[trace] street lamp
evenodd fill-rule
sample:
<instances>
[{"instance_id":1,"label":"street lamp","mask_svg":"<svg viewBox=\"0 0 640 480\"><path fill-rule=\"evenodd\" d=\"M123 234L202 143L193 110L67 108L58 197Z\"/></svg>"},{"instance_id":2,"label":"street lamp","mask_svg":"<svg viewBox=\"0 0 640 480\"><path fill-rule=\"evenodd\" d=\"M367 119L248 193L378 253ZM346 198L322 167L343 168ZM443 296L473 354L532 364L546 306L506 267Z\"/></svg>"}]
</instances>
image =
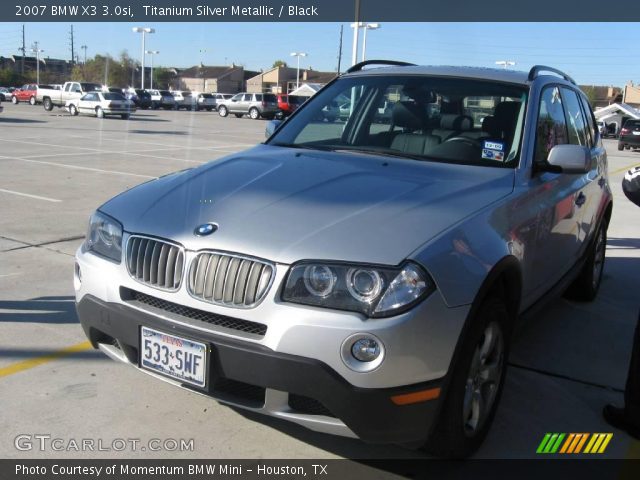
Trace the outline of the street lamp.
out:
<instances>
[{"instance_id":1,"label":"street lamp","mask_svg":"<svg viewBox=\"0 0 640 480\"><path fill-rule=\"evenodd\" d=\"M367 23L361 26L364 30L363 36L362 55L362 61L366 61L366 48L367 30L373 30L381 28L381 25L377 23Z\"/></svg>"},{"instance_id":2,"label":"street lamp","mask_svg":"<svg viewBox=\"0 0 640 480\"><path fill-rule=\"evenodd\" d=\"M496 61L495 64L498 65L503 66L504 69L506 69L510 66L512 66L516 65L516 62L514 61L500 60L501 61Z\"/></svg>"},{"instance_id":3,"label":"street lamp","mask_svg":"<svg viewBox=\"0 0 640 480\"><path fill-rule=\"evenodd\" d=\"M40 82L39 76L39 72L40 68L39 67L40 53L43 53L44 51L43 49L39 49L38 46L38 42L35 42L35 47L31 49L31 53L32 52L36 54L37 74L37 78L36 83L39 84Z\"/></svg>"},{"instance_id":4,"label":"street lamp","mask_svg":"<svg viewBox=\"0 0 640 480\"><path fill-rule=\"evenodd\" d=\"M155 50L149 50L145 51L145 53L151 56L151 62L150 81L150 89L153 89L153 67L154 65L153 56L160 53L159 51Z\"/></svg>"},{"instance_id":5,"label":"street lamp","mask_svg":"<svg viewBox=\"0 0 640 480\"><path fill-rule=\"evenodd\" d=\"M87 45L82 45L80 48L84 50L84 64L86 64L87 54Z\"/></svg>"},{"instance_id":6,"label":"street lamp","mask_svg":"<svg viewBox=\"0 0 640 480\"><path fill-rule=\"evenodd\" d=\"M297 64L296 85L296 91L299 87L299 79L300 61L300 57L306 57L308 53L298 52L293 52L289 55L297 57Z\"/></svg>"},{"instance_id":7,"label":"street lamp","mask_svg":"<svg viewBox=\"0 0 640 480\"><path fill-rule=\"evenodd\" d=\"M147 27L133 27L132 30L135 33L142 33L142 45L141 76L141 89L144 90L144 80L145 70L144 66L145 54L145 34L150 33L148 34L155 33L155 29Z\"/></svg>"}]
</instances>

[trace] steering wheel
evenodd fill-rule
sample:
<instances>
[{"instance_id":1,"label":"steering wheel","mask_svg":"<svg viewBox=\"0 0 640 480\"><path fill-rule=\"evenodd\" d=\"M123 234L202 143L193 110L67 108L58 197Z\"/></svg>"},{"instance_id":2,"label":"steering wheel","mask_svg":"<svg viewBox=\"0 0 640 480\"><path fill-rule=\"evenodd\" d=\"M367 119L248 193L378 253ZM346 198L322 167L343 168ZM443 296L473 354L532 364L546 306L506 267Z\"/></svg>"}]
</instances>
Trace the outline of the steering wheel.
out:
<instances>
[{"instance_id":1,"label":"steering wheel","mask_svg":"<svg viewBox=\"0 0 640 480\"><path fill-rule=\"evenodd\" d=\"M445 140L443 143L452 142L462 142L467 143L467 144L478 148L482 148L482 143L477 139L467 137L459 136L455 136Z\"/></svg>"}]
</instances>

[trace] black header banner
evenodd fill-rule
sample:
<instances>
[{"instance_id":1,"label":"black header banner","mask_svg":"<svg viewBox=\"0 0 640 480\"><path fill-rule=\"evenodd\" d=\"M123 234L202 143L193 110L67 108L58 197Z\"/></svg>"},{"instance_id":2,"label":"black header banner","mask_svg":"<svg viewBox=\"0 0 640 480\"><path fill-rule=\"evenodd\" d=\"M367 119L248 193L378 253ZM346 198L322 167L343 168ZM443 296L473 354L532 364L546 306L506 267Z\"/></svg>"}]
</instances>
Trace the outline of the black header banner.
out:
<instances>
[{"instance_id":1,"label":"black header banner","mask_svg":"<svg viewBox=\"0 0 640 480\"><path fill-rule=\"evenodd\" d=\"M621 22L640 21L640 2L625 2L617 8L609 8L600 0L454 0L448 1L434 0L159 0L16 0L4 3L0 11L0 21L6 22L238 22L353 22L356 18L356 9L359 9L358 21L415 22L595 22Z\"/></svg>"}]
</instances>

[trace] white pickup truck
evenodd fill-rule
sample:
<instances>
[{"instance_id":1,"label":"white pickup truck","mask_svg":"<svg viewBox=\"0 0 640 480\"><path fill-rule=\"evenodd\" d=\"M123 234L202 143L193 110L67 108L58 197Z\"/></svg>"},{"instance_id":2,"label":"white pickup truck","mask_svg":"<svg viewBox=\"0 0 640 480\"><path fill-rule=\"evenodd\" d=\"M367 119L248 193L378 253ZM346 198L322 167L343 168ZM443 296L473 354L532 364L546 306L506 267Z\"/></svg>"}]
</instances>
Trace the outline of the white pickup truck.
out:
<instances>
[{"instance_id":1,"label":"white pickup truck","mask_svg":"<svg viewBox=\"0 0 640 480\"><path fill-rule=\"evenodd\" d=\"M37 103L41 101L46 111L51 111L54 106L59 107L64 107L67 101L78 99L87 93L102 90L102 85L96 83L84 82L65 82L61 90L53 89L44 89L38 88L36 96Z\"/></svg>"}]
</instances>

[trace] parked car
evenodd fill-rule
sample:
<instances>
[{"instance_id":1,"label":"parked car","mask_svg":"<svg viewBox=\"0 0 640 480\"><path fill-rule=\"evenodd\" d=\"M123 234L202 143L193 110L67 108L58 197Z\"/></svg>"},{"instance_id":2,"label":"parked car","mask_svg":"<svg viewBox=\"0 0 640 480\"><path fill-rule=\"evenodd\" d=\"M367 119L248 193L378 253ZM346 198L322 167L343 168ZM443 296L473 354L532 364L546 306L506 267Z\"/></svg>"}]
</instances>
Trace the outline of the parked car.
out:
<instances>
[{"instance_id":1,"label":"parked car","mask_svg":"<svg viewBox=\"0 0 640 480\"><path fill-rule=\"evenodd\" d=\"M37 90L37 102L43 104L45 111L51 111L54 106L59 107L66 107L69 100L75 100L79 99L89 92L101 92L103 88L101 84L86 82L65 82L61 90L56 88L46 89L42 88Z\"/></svg>"},{"instance_id":2,"label":"parked car","mask_svg":"<svg viewBox=\"0 0 640 480\"><path fill-rule=\"evenodd\" d=\"M278 94L277 97L277 104L280 111L281 116L286 117L290 115L301 105L306 101L307 97L298 96L294 95Z\"/></svg>"},{"instance_id":3,"label":"parked car","mask_svg":"<svg viewBox=\"0 0 640 480\"><path fill-rule=\"evenodd\" d=\"M4 108L2 105L2 99L0 99L0 113L4 112L3 111L3 107Z\"/></svg>"},{"instance_id":4,"label":"parked car","mask_svg":"<svg viewBox=\"0 0 640 480\"><path fill-rule=\"evenodd\" d=\"M246 114L255 120L262 118L273 119L279 111L277 102L277 98L275 94L263 93L240 93L235 95L230 99L218 104L218 112L221 117L225 117L230 113L239 118Z\"/></svg>"},{"instance_id":5,"label":"parked car","mask_svg":"<svg viewBox=\"0 0 640 480\"><path fill-rule=\"evenodd\" d=\"M606 123L603 121L597 121L597 127L599 132L603 138L606 138L608 131Z\"/></svg>"},{"instance_id":6,"label":"parked car","mask_svg":"<svg viewBox=\"0 0 640 480\"><path fill-rule=\"evenodd\" d=\"M145 90L139 89L134 89L137 101L134 102L138 108L145 109L151 108L152 104L151 94Z\"/></svg>"},{"instance_id":7,"label":"parked car","mask_svg":"<svg viewBox=\"0 0 640 480\"><path fill-rule=\"evenodd\" d=\"M37 102L37 92L38 88L37 84L24 84L21 88L13 90L11 100L13 104L17 104L21 102L27 102L34 106Z\"/></svg>"},{"instance_id":8,"label":"parked car","mask_svg":"<svg viewBox=\"0 0 640 480\"><path fill-rule=\"evenodd\" d=\"M12 94L10 90L6 87L0 87L0 100L5 101L11 101Z\"/></svg>"},{"instance_id":9,"label":"parked car","mask_svg":"<svg viewBox=\"0 0 640 480\"><path fill-rule=\"evenodd\" d=\"M625 149L633 149L640 148L640 120L631 119L627 119L622 126L618 139L618 150L621 151Z\"/></svg>"},{"instance_id":10,"label":"parked car","mask_svg":"<svg viewBox=\"0 0 640 480\"><path fill-rule=\"evenodd\" d=\"M162 108L167 109L171 109L175 108L175 100L171 92L163 90L164 91L156 90L147 90L151 98L151 108L154 109Z\"/></svg>"},{"instance_id":11,"label":"parked car","mask_svg":"<svg viewBox=\"0 0 640 480\"><path fill-rule=\"evenodd\" d=\"M207 93L199 93L196 97L196 110L203 110L212 111L216 106L216 100L213 94Z\"/></svg>"},{"instance_id":12,"label":"parked car","mask_svg":"<svg viewBox=\"0 0 640 480\"><path fill-rule=\"evenodd\" d=\"M526 72L458 67L421 67L399 62L383 68L364 68L387 62L369 61L359 64L315 94L287 122L268 122L269 139L249 150L145 183L104 203L91 217L86 240L77 252L74 279L78 316L90 342L111 357L147 373L235 406L293 422L313 430L359 438L367 442L420 445L438 456L459 457L473 453L487 434L500 399L509 362L510 337L518 317L560 291L578 300L592 300L599 290L605 258L606 233L613 206L605 152L588 99L567 74L539 65ZM355 103L349 122L339 125L315 120L347 90ZM374 123L380 99L395 98L392 126ZM428 103L439 102L438 117L428 118ZM477 107L487 112L482 123L472 121Z\"/></svg>"},{"instance_id":13,"label":"parked car","mask_svg":"<svg viewBox=\"0 0 640 480\"><path fill-rule=\"evenodd\" d=\"M233 94L217 93L213 93L211 94L215 96L216 105L214 109L215 110L217 111L217 107L222 103L223 103L227 100L231 99L233 96Z\"/></svg>"},{"instance_id":14,"label":"parked car","mask_svg":"<svg viewBox=\"0 0 640 480\"><path fill-rule=\"evenodd\" d=\"M136 105L130 100L126 99L122 93L106 92L95 91L86 94L78 99L74 99L66 101L66 108L70 114L75 116L81 114L91 115L99 118L103 118L107 116L119 116L123 119L129 119L131 114L136 112Z\"/></svg>"}]
</instances>

